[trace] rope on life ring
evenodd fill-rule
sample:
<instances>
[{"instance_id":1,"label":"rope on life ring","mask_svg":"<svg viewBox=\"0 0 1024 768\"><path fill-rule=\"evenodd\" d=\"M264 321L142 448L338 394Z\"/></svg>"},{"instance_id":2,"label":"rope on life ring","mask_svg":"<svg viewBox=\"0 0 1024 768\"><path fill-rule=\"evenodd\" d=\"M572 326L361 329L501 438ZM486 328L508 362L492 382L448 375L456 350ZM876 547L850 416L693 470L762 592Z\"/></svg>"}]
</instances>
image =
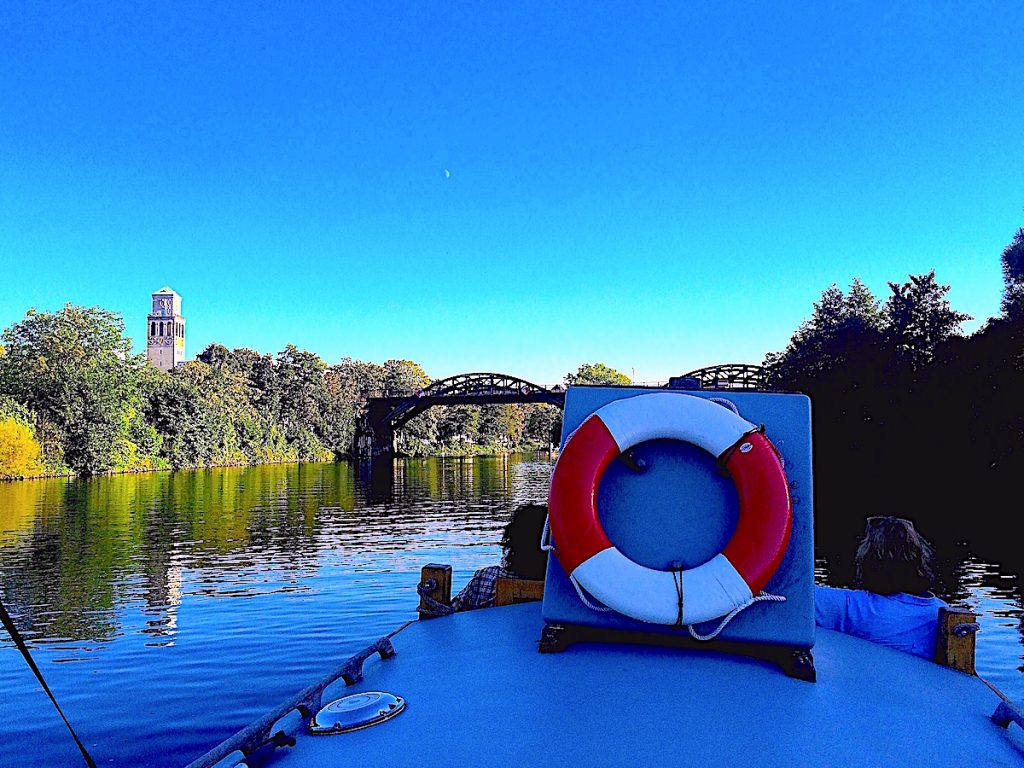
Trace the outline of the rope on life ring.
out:
<instances>
[{"instance_id":1,"label":"rope on life ring","mask_svg":"<svg viewBox=\"0 0 1024 768\"><path fill-rule=\"evenodd\" d=\"M583 600L583 589L606 607L639 621L672 626L690 625L690 634L697 639L713 639L735 615L756 602L786 600L782 596L761 594L785 555L792 527L792 502L780 455L761 427L748 422L730 408L694 395L661 392L634 396L608 403L585 420L569 437L554 468L549 495L549 526L556 556ZM709 451L734 481L740 503L736 530L723 550L707 562L692 568L663 570L649 568L629 559L609 541L597 514L597 490L606 468L620 453L640 443L659 438L678 439ZM699 635L691 625L725 617L711 635Z\"/></svg>"}]
</instances>

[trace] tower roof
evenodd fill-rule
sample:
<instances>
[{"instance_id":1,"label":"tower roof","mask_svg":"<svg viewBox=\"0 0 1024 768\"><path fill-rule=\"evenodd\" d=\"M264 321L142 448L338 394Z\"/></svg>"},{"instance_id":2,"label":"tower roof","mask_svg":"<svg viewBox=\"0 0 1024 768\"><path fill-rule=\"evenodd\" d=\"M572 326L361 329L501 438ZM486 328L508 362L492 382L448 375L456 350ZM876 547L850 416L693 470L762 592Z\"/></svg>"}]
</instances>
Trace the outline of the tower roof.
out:
<instances>
[{"instance_id":1,"label":"tower roof","mask_svg":"<svg viewBox=\"0 0 1024 768\"><path fill-rule=\"evenodd\" d=\"M166 294L170 295L179 296L173 289L168 286L165 286L158 291L154 293L154 295L161 294Z\"/></svg>"}]
</instances>

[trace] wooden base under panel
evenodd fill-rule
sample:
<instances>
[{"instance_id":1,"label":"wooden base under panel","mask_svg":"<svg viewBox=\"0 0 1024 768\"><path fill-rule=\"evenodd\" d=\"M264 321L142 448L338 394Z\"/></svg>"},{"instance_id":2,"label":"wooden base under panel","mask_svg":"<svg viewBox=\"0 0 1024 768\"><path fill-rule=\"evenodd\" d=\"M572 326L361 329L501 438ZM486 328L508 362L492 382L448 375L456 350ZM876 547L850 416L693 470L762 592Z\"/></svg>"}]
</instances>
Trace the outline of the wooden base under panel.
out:
<instances>
[{"instance_id":1,"label":"wooden base under panel","mask_svg":"<svg viewBox=\"0 0 1024 768\"><path fill-rule=\"evenodd\" d=\"M544 625L537 650L541 653L559 653L575 643L585 642L645 644L679 648L707 650L737 654L768 661L777 665L787 676L809 682L817 682L813 656L810 649L720 641L709 643L697 641L690 637L590 627L580 625L548 623Z\"/></svg>"}]
</instances>

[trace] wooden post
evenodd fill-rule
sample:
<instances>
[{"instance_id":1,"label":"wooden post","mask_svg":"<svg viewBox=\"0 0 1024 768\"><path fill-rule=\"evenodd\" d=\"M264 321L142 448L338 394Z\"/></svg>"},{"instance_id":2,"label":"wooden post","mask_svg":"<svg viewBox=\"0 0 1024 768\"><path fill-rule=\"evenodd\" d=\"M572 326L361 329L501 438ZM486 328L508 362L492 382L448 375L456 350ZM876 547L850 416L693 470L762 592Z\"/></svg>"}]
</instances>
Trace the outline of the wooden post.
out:
<instances>
[{"instance_id":1,"label":"wooden post","mask_svg":"<svg viewBox=\"0 0 1024 768\"><path fill-rule=\"evenodd\" d=\"M451 566L446 564L436 564L432 563L424 566L421 571L420 586L427 585L432 585L427 594L434 600L444 605L451 605L452 571ZM430 609L422 595L421 594L418 610L420 619L434 618L435 614Z\"/></svg>"},{"instance_id":2,"label":"wooden post","mask_svg":"<svg viewBox=\"0 0 1024 768\"><path fill-rule=\"evenodd\" d=\"M939 623L935 662L972 675L976 674L975 663L976 640L975 635L978 630L977 618L975 614L968 610L960 608L952 608L939 610Z\"/></svg>"}]
</instances>

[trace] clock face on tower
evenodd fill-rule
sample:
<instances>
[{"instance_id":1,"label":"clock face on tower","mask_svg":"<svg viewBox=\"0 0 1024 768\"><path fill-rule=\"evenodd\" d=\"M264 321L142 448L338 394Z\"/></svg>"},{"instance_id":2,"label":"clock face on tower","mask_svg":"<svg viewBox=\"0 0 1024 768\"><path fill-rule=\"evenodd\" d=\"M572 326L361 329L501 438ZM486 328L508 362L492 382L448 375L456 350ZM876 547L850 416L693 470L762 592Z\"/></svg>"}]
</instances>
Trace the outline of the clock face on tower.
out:
<instances>
[{"instance_id":1,"label":"clock face on tower","mask_svg":"<svg viewBox=\"0 0 1024 768\"><path fill-rule=\"evenodd\" d=\"M171 311L172 303L171 298L162 298L160 301L160 308L163 315L169 315Z\"/></svg>"}]
</instances>

